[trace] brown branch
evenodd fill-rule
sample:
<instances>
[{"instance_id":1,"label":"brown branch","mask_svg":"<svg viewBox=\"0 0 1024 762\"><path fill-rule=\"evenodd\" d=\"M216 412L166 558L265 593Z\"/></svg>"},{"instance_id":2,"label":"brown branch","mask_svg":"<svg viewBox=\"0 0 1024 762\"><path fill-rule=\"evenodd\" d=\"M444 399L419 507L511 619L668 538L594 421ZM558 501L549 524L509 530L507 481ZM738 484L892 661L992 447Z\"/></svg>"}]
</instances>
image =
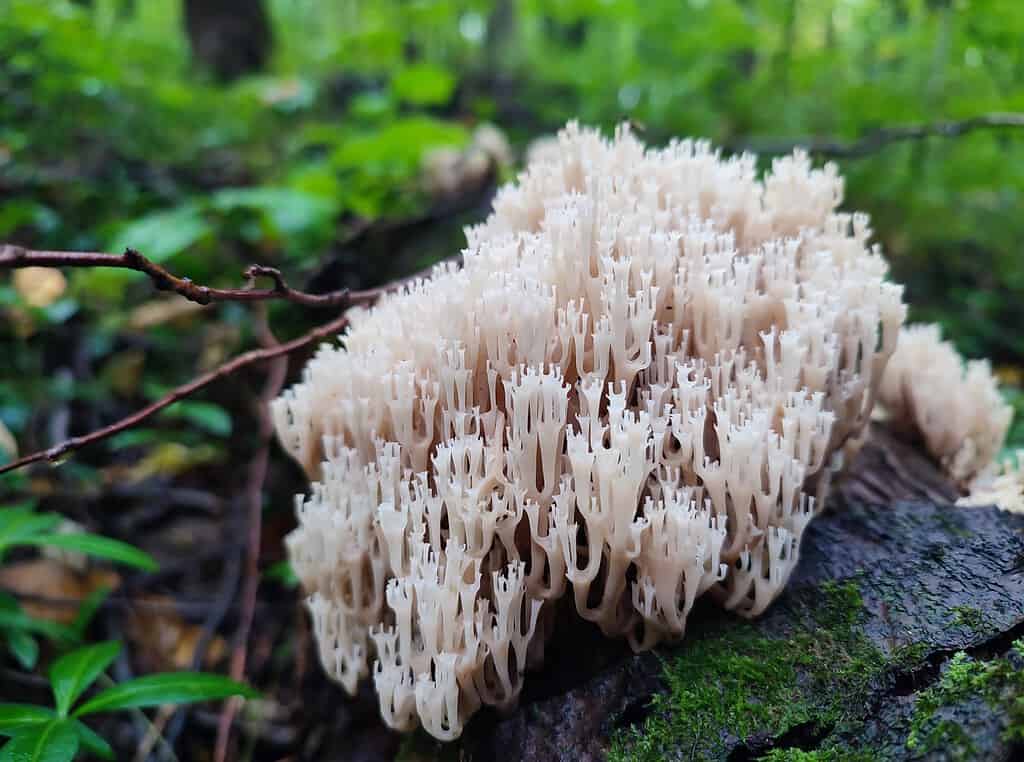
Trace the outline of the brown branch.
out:
<instances>
[{"instance_id":1,"label":"brown branch","mask_svg":"<svg viewBox=\"0 0 1024 762\"><path fill-rule=\"evenodd\" d=\"M259 446L249 465L246 494L248 535L244 582L242 592L242 608L234 640L230 671L231 678L241 682L245 673L249 637L254 617L260 578L259 561L262 533L262 498L274 428L269 406L271 402L279 393L286 379L287 363L282 356L273 360L257 405ZM236 697L225 703L219 722L215 750L215 761L223 762L227 757L232 725L243 700ZM279 345L267 322L265 307L256 317L262 344L269 350Z\"/></svg>"},{"instance_id":2,"label":"brown branch","mask_svg":"<svg viewBox=\"0 0 1024 762\"><path fill-rule=\"evenodd\" d=\"M138 425L161 410L207 386L230 375L247 366L286 355L319 340L338 335L349 321L344 314L301 336L286 343L271 347L250 351L238 356L214 370L176 388L163 397L144 408L112 424L79 437L74 437L50 448L32 453L9 463L0 466L0 474L20 468L32 463L44 461L52 462L71 452Z\"/></svg>"},{"instance_id":3,"label":"brown branch","mask_svg":"<svg viewBox=\"0 0 1024 762\"><path fill-rule=\"evenodd\" d=\"M193 302L204 305L216 302L258 302L276 299L281 299L308 307L321 308L344 308L355 301L347 288L323 294L311 294L291 288L277 268L251 264L242 274L250 284L261 276L274 282L271 288L258 289L254 288L228 289L210 287L195 283L190 278L176 276L160 265L150 260L134 249L128 248L122 255L94 252L34 250L11 244L0 244L0 269L11 269L36 266L45 267L106 267L133 270L145 274L158 290L174 292Z\"/></svg>"},{"instance_id":4,"label":"brown branch","mask_svg":"<svg viewBox=\"0 0 1024 762\"><path fill-rule=\"evenodd\" d=\"M811 137L794 140L753 140L741 142L728 147L733 152L750 151L761 154L776 155L791 153L794 149L801 148L814 155L827 158L860 158L874 153L894 143L924 139L930 137L955 138L978 130L1024 128L1024 113L1009 112L985 114L961 120L947 120L924 124L883 127L868 132L858 139L849 142Z\"/></svg>"},{"instance_id":5,"label":"brown branch","mask_svg":"<svg viewBox=\"0 0 1024 762\"><path fill-rule=\"evenodd\" d=\"M358 291L340 290L321 295L307 294L290 288L278 270L256 265L249 267L245 274L247 278L269 277L275 281L275 288L267 290L245 289L238 290L216 289L195 285L189 278L178 278L130 248L122 255L91 252L38 251L7 244L0 244L0 269L34 266L114 267L137 270L149 275L158 288L174 291L202 305L217 300L252 301L279 298L308 306L332 306L345 308L370 305L386 294L400 290L415 280L425 277L433 268L429 268L379 287ZM62 442L48 449L35 452L0 466L0 475L39 461L55 461L68 453L138 425L164 408L229 375L246 366L286 355L315 341L339 334L349 321L344 314L287 343L248 352L177 388L150 405L108 426Z\"/></svg>"}]
</instances>

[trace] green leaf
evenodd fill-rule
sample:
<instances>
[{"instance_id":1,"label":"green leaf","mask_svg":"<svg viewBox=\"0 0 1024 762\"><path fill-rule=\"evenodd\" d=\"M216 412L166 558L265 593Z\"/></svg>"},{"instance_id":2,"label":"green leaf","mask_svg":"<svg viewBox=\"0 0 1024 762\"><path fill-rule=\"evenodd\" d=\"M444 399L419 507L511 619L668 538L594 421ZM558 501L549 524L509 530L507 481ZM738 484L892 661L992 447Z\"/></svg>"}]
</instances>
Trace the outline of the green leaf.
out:
<instances>
[{"instance_id":1,"label":"green leaf","mask_svg":"<svg viewBox=\"0 0 1024 762\"><path fill-rule=\"evenodd\" d=\"M77 752L79 745L79 736L73 726L67 720L53 720L46 724L33 728L28 732L20 733L5 745L0 754L0 762L70 762Z\"/></svg>"},{"instance_id":2,"label":"green leaf","mask_svg":"<svg viewBox=\"0 0 1024 762\"><path fill-rule=\"evenodd\" d=\"M131 429L109 438L108 445L111 450L116 451L123 449L142 446L149 445L167 438L167 433L158 429Z\"/></svg>"},{"instance_id":3,"label":"green leaf","mask_svg":"<svg viewBox=\"0 0 1024 762\"><path fill-rule=\"evenodd\" d=\"M82 746L89 752L101 758L109 760L114 759L114 752L109 743L91 729L80 720L71 720L72 725L79 737Z\"/></svg>"},{"instance_id":4,"label":"green leaf","mask_svg":"<svg viewBox=\"0 0 1024 762\"><path fill-rule=\"evenodd\" d=\"M25 500L12 504L10 504L0 507L0 516L5 512L10 512L14 513L18 512L22 513L34 511L37 506L37 500L34 498Z\"/></svg>"},{"instance_id":5,"label":"green leaf","mask_svg":"<svg viewBox=\"0 0 1024 762\"><path fill-rule=\"evenodd\" d=\"M290 563L286 560L282 560L272 565L264 571L264 576L268 579L273 580L288 588L294 588L300 583Z\"/></svg>"},{"instance_id":6,"label":"green leaf","mask_svg":"<svg viewBox=\"0 0 1024 762\"><path fill-rule=\"evenodd\" d=\"M59 324L65 322L79 310L79 304L74 299L64 298L51 304L41 310L47 321L54 324Z\"/></svg>"},{"instance_id":7,"label":"green leaf","mask_svg":"<svg viewBox=\"0 0 1024 762\"><path fill-rule=\"evenodd\" d=\"M36 514L31 507L20 506L11 508L0 509L0 553L12 546L24 543L25 540L41 532L47 531L58 525L63 520L59 515L50 513Z\"/></svg>"},{"instance_id":8,"label":"green leaf","mask_svg":"<svg viewBox=\"0 0 1024 762\"><path fill-rule=\"evenodd\" d=\"M71 628L57 623L35 618L26 614L18 608L11 608L4 606L0 606L0 628L8 630L19 630L42 634L59 643L74 643L77 639L75 633Z\"/></svg>"},{"instance_id":9,"label":"green leaf","mask_svg":"<svg viewBox=\"0 0 1024 762\"><path fill-rule=\"evenodd\" d=\"M157 570L158 566L152 556L124 542L89 533L76 533L74 534L56 534L38 535L23 543L36 546L55 547L83 553L90 556L111 560L151 572Z\"/></svg>"},{"instance_id":10,"label":"green leaf","mask_svg":"<svg viewBox=\"0 0 1024 762\"><path fill-rule=\"evenodd\" d=\"M443 105L449 101L455 88L455 78L448 70L429 64L416 64L407 67L394 76L391 83L392 89L398 99L416 105Z\"/></svg>"},{"instance_id":11,"label":"green leaf","mask_svg":"<svg viewBox=\"0 0 1024 762\"><path fill-rule=\"evenodd\" d=\"M37 643L33 637L22 629L9 629L5 633L8 649L13 656L24 669L29 670L34 668L38 660L39 648Z\"/></svg>"},{"instance_id":12,"label":"green leaf","mask_svg":"<svg viewBox=\"0 0 1024 762\"><path fill-rule=\"evenodd\" d=\"M213 208L228 213L238 209L249 209L265 216L277 233L283 236L293 236L302 234L319 225L326 224L338 210L332 200L291 188L264 186L247 188L223 188L211 196Z\"/></svg>"},{"instance_id":13,"label":"green leaf","mask_svg":"<svg viewBox=\"0 0 1024 762\"><path fill-rule=\"evenodd\" d=\"M49 675L55 698L57 711L60 716L66 716L74 702L106 669L117 656L122 648L119 641L108 641L80 648L61 657L50 666Z\"/></svg>"},{"instance_id":14,"label":"green leaf","mask_svg":"<svg viewBox=\"0 0 1024 762\"><path fill-rule=\"evenodd\" d=\"M47 723L55 718L53 710L35 705L6 703L0 705L0 735L10 736L19 734L26 728Z\"/></svg>"},{"instance_id":15,"label":"green leaf","mask_svg":"<svg viewBox=\"0 0 1024 762\"><path fill-rule=\"evenodd\" d=\"M183 419L213 435L223 437L230 436L232 429L232 418L228 412L216 404L198 401L182 401L173 404L160 413L162 418Z\"/></svg>"},{"instance_id":16,"label":"green leaf","mask_svg":"<svg viewBox=\"0 0 1024 762\"><path fill-rule=\"evenodd\" d=\"M461 147L469 141L468 131L460 125L422 116L410 116L391 122L379 130L351 135L332 152L332 161L338 168L365 172L370 165L396 166L412 173L418 172L420 159L424 152L430 148L444 146Z\"/></svg>"},{"instance_id":17,"label":"green leaf","mask_svg":"<svg viewBox=\"0 0 1024 762\"><path fill-rule=\"evenodd\" d=\"M117 252L129 247L135 248L152 261L160 263L165 261L194 245L202 238L212 233L212 228L202 215L201 210L197 205L190 203L168 210L148 214L126 225L111 243L111 248Z\"/></svg>"},{"instance_id":18,"label":"green leaf","mask_svg":"<svg viewBox=\"0 0 1024 762\"><path fill-rule=\"evenodd\" d=\"M101 587L89 593L79 606L74 619L70 627L76 634L79 639L83 637L92 619L97 611L111 591L110 587Z\"/></svg>"},{"instance_id":19,"label":"green leaf","mask_svg":"<svg viewBox=\"0 0 1024 762\"><path fill-rule=\"evenodd\" d=\"M251 688L219 675L190 672L176 672L148 675L111 687L82 704L73 714L78 717L97 712L175 704L218 699L237 695L249 698L258 697L258 693Z\"/></svg>"}]
</instances>

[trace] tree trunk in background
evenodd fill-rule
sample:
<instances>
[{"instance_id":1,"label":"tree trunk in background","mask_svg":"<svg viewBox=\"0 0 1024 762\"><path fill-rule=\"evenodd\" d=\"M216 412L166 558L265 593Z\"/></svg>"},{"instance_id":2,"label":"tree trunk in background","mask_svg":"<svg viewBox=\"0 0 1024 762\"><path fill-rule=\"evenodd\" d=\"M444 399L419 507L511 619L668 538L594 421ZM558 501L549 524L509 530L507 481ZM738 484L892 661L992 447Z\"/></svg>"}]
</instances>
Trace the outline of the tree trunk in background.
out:
<instances>
[{"instance_id":1,"label":"tree trunk in background","mask_svg":"<svg viewBox=\"0 0 1024 762\"><path fill-rule=\"evenodd\" d=\"M272 37L269 17L262 0L184 0L184 16L187 35L195 58L214 73L219 80L227 81L261 70L269 58L272 47Z\"/></svg>"}]
</instances>

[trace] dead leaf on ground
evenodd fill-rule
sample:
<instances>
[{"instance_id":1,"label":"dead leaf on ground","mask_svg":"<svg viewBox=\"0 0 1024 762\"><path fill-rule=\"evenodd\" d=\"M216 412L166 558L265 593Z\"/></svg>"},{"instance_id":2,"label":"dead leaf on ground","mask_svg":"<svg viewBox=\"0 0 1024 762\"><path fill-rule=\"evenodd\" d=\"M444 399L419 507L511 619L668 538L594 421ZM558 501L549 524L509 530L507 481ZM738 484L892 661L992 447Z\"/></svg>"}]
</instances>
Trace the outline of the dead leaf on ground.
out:
<instances>
[{"instance_id":1,"label":"dead leaf on ground","mask_svg":"<svg viewBox=\"0 0 1024 762\"><path fill-rule=\"evenodd\" d=\"M127 325L134 330L140 330L185 318L190 318L204 309L203 305L175 296L162 299L157 299L147 302L131 311Z\"/></svg>"},{"instance_id":2,"label":"dead leaf on ground","mask_svg":"<svg viewBox=\"0 0 1024 762\"><path fill-rule=\"evenodd\" d=\"M88 596L101 588L116 589L120 583L120 575L110 570L97 568L82 572L74 569L57 559L45 557L31 560L4 564L0 569L0 588L19 597L39 597L47 600L22 600L22 608L33 617L70 625L75 619L79 604Z\"/></svg>"},{"instance_id":3,"label":"dead leaf on ground","mask_svg":"<svg viewBox=\"0 0 1024 762\"><path fill-rule=\"evenodd\" d=\"M137 463L130 465L117 465L106 468L103 472L107 484L124 483L137 483L156 476L172 477L188 471L192 468L213 462L223 457L223 453L220 449L210 445L191 447L175 442L165 442L155 446Z\"/></svg>"},{"instance_id":4,"label":"dead leaf on ground","mask_svg":"<svg viewBox=\"0 0 1024 762\"><path fill-rule=\"evenodd\" d=\"M184 621L174 608L174 599L164 596L147 596L138 600L131 610L126 622L126 635L135 642L139 654L151 662L148 666L155 670L188 669L192 667L195 651L202 637L203 630L201 626ZM225 640L216 634L209 642L202 665L207 668L215 667L224 657L227 651Z\"/></svg>"},{"instance_id":5,"label":"dead leaf on ground","mask_svg":"<svg viewBox=\"0 0 1024 762\"><path fill-rule=\"evenodd\" d=\"M135 393L139 387L145 363L145 353L137 348L116 353L106 362L101 373L103 381L115 392L119 395L127 397Z\"/></svg>"},{"instance_id":6,"label":"dead leaf on ground","mask_svg":"<svg viewBox=\"0 0 1024 762\"><path fill-rule=\"evenodd\" d=\"M995 375L1000 384L1004 386L1020 387L1024 387L1024 368L1012 365L1005 365L995 368Z\"/></svg>"},{"instance_id":7,"label":"dead leaf on ground","mask_svg":"<svg viewBox=\"0 0 1024 762\"><path fill-rule=\"evenodd\" d=\"M24 301L31 306L42 308L49 306L63 295L67 287L67 280L61 271L55 268L37 267L25 267L15 271L12 279L15 288Z\"/></svg>"},{"instance_id":8,"label":"dead leaf on ground","mask_svg":"<svg viewBox=\"0 0 1024 762\"><path fill-rule=\"evenodd\" d=\"M0 462L8 461L16 459L18 454L18 447L17 442L10 430L0 420Z\"/></svg>"}]
</instances>

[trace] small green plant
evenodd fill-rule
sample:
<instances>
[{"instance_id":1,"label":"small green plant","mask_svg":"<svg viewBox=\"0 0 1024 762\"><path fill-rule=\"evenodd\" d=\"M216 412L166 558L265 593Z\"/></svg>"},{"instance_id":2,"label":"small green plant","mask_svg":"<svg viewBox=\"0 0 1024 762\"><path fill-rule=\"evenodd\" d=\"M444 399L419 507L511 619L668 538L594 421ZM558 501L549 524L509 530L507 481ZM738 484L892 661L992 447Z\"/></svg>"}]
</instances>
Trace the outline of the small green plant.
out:
<instances>
[{"instance_id":1,"label":"small green plant","mask_svg":"<svg viewBox=\"0 0 1024 762\"><path fill-rule=\"evenodd\" d=\"M61 533L57 528L63 520L60 515L52 513L36 513L34 501L0 508L0 563L8 550L17 547L55 548L117 562L147 571L155 571L158 565L150 555L126 543L86 532ZM98 590L83 602L74 622L69 626L33 617L24 611L13 596L0 591L0 637L15 660L25 669L32 669L38 660L39 648L35 636L42 636L65 648L79 643L89 621L106 594L107 590Z\"/></svg>"},{"instance_id":2,"label":"small green plant","mask_svg":"<svg viewBox=\"0 0 1024 762\"><path fill-rule=\"evenodd\" d=\"M107 641L74 650L56 660L50 667L49 676L54 699L54 708L25 704L0 704L0 735L11 738L0 752L0 762L64 762L74 759L80 748L103 759L114 759L111 746L83 722L82 718L96 713L220 699L232 696L254 697L259 695L250 688L220 675L190 672L178 672L147 675L103 690L75 706L79 698L105 671L121 651L121 642Z\"/></svg>"},{"instance_id":3,"label":"small green plant","mask_svg":"<svg viewBox=\"0 0 1024 762\"><path fill-rule=\"evenodd\" d=\"M147 571L154 571L158 568L155 560L148 554L126 543L86 532L66 532L55 531L64 519L58 514L45 512L38 514L32 501L0 509L0 563L9 549L20 546L51 547L126 564Z\"/></svg>"},{"instance_id":4,"label":"small green plant","mask_svg":"<svg viewBox=\"0 0 1024 762\"><path fill-rule=\"evenodd\" d=\"M264 571L264 575L266 579L274 581L289 589L295 588L299 585L299 581L289 561L283 560L273 564Z\"/></svg>"},{"instance_id":5,"label":"small green plant","mask_svg":"<svg viewBox=\"0 0 1024 762\"><path fill-rule=\"evenodd\" d=\"M6 643L9 652L23 669L33 669L38 661L39 646L35 636L42 635L61 648L68 648L79 643L92 616L109 591L105 588L100 588L83 601L72 623L67 625L31 616L22 609L17 599L5 592L0 592L0 639Z\"/></svg>"}]
</instances>

